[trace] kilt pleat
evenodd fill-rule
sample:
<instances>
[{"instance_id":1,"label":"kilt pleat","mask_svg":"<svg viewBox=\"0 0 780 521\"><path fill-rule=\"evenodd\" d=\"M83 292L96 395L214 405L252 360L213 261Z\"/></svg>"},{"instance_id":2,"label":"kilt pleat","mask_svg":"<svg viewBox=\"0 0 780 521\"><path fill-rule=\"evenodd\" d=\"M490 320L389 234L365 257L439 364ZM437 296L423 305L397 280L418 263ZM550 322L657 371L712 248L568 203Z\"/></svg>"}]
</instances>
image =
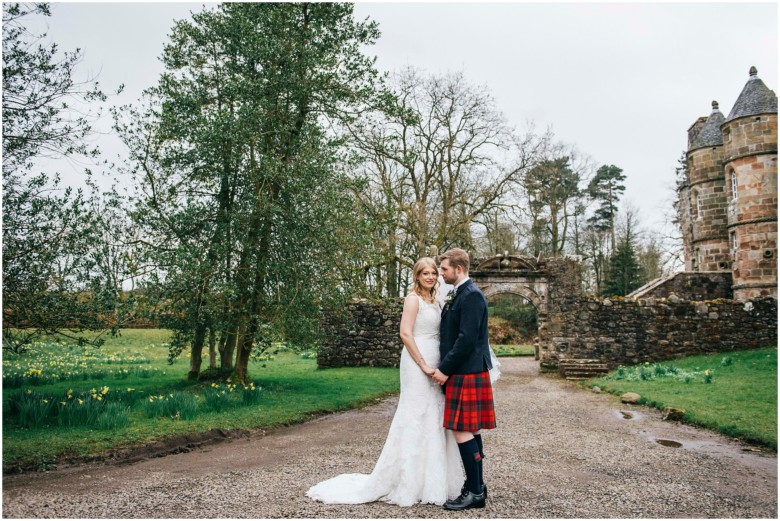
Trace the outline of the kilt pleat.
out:
<instances>
[{"instance_id":1,"label":"kilt pleat","mask_svg":"<svg viewBox=\"0 0 780 521\"><path fill-rule=\"evenodd\" d=\"M445 406L443 426L447 429L464 432L472 432L482 429L494 429L496 425L491 382L489 372L485 371L481 373L453 375L445 383Z\"/></svg>"}]
</instances>

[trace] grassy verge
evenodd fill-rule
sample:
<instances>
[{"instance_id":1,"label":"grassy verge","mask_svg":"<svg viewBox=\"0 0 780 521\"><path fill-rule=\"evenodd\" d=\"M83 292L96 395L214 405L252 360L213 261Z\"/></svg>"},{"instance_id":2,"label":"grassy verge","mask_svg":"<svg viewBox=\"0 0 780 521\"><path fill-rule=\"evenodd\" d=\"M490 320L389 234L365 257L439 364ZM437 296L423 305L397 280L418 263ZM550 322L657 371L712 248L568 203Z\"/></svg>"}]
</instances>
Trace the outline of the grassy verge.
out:
<instances>
[{"instance_id":1,"label":"grassy verge","mask_svg":"<svg viewBox=\"0 0 780 521\"><path fill-rule=\"evenodd\" d=\"M491 346L497 357L504 357L527 356L534 356L534 345L523 345L507 344L505 345L495 345Z\"/></svg>"},{"instance_id":2,"label":"grassy verge","mask_svg":"<svg viewBox=\"0 0 780 521\"><path fill-rule=\"evenodd\" d=\"M204 432L214 429L265 429L303 421L314 413L345 410L399 391L398 369L388 368L352 368L317 370L315 359L288 351L252 363L249 368L257 390L248 404L241 401L242 389L213 388L211 382L186 382L187 360L182 359L169 366L166 361L168 332L159 330L128 330L119 338L110 340L97 352L86 352L80 348L69 349L60 345L39 346L41 351L35 355L22 357L5 356L3 375L21 373L26 379L19 386L3 388L3 467L45 468L63 457L72 458L90 457L111 449L144 445L170 436ZM50 418L33 427L22 427L18 418L9 413L9 400L31 392L33 397L54 397L63 407L73 405L79 400L92 403L104 387L108 388L101 403L126 405L127 420L120 428L98 424L63 426L60 418ZM166 414L150 417L150 400L175 400L172 396L196 397L197 407L192 415ZM219 390L225 391L225 404L220 405Z\"/></svg>"},{"instance_id":3,"label":"grassy verge","mask_svg":"<svg viewBox=\"0 0 780 521\"><path fill-rule=\"evenodd\" d=\"M669 407L686 410L684 421L715 430L723 434L777 449L778 406L777 397L777 347L682 358L674 361L620 368L601 378L588 380L586 385L591 386L597 385L607 391L618 395L627 392L637 392L642 398L642 403L661 409Z\"/></svg>"}]
</instances>

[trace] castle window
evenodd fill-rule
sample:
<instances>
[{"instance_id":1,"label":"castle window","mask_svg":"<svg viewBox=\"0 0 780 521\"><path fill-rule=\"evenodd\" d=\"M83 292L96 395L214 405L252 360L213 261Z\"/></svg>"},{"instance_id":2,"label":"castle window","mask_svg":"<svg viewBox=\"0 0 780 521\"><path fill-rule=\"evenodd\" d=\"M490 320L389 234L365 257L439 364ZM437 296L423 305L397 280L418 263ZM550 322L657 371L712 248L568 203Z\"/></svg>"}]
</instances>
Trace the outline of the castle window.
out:
<instances>
[{"instance_id":1,"label":"castle window","mask_svg":"<svg viewBox=\"0 0 780 521\"><path fill-rule=\"evenodd\" d=\"M730 233L731 239L731 247L732 253L735 253L738 247L737 239L735 230Z\"/></svg>"},{"instance_id":2,"label":"castle window","mask_svg":"<svg viewBox=\"0 0 780 521\"><path fill-rule=\"evenodd\" d=\"M699 193L698 192L694 192L695 202L696 200L695 209L695 216L694 216L696 220L701 220L702 218L703 213L702 208L702 199Z\"/></svg>"},{"instance_id":3,"label":"castle window","mask_svg":"<svg viewBox=\"0 0 780 521\"><path fill-rule=\"evenodd\" d=\"M736 200L738 197L737 181L737 177L735 171L731 170L731 183L732 195L732 199Z\"/></svg>"},{"instance_id":4,"label":"castle window","mask_svg":"<svg viewBox=\"0 0 780 521\"><path fill-rule=\"evenodd\" d=\"M698 271L700 262L699 261L700 254L700 250L701 249L697 248L694 251L694 255L692 259L692 267L693 271Z\"/></svg>"}]
</instances>

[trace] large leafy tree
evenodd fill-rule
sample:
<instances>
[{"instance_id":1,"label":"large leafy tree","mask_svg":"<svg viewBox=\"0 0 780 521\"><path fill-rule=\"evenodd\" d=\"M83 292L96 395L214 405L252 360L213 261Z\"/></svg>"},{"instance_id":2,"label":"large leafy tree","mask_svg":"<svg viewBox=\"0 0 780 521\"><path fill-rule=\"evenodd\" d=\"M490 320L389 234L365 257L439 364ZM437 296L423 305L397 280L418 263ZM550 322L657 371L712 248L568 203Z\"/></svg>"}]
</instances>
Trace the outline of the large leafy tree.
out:
<instances>
[{"instance_id":1,"label":"large leafy tree","mask_svg":"<svg viewBox=\"0 0 780 521\"><path fill-rule=\"evenodd\" d=\"M3 163L3 347L23 351L43 334L59 334L86 340L79 332L103 328L106 324L106 311L113 310L117 290L95 273L93 250L101 238L82 192L61 188L58 177L34 172L36 161L44 157L96 156L97 150L88 148L86 138L98 113L90 108L106 98L94 80L78 81L75 72L81 57L80 51L59 53L56 44L47 41L46 34L33 34L26 28L30 19L51 14L48 3L24 4L3 4L3 90L2 95Z\"/></svg>"},{"instance_id":2,"label":"large leafy tree","mask_svg":"<svg viewBox=\"0 0 780 521\"><path fill-rule=\"evenodd\" d=\"M437 246L442 251L455 246L475 250L474 228L493 229L494 215L510 208L510 192L537 157L540 140L532 134L518 137L507 124L489 91L468 81L462 73L426 74L414 69L404 69L391 77L391 92L382 110L374 111L350 125L354 146L362 160L357 170L366 180L366 185L357 195L369 214L380 218L385 224L377 234L377 243L385 249L375 270L384 269L388 277L387 296L399 294L400 271L407 271L420 256L428 254L430 246Z\"/></svg>"},{"instance_id":3,"label":"large leafy tree","mask_svg":"<svg viewBox=\"0 0 780 521\"><path fill-rule=\"evenodd\" d=\"M352 119L374 94L376 74L371 60L360 50L379 37L375 23L354 21L351 5L319 3L227 3L176 23L162 57L166 70L156 87L147 90L143 106L118 111L116 128L130 150L138 191L133 198L133 217L142 228L149 262L157 267L146 285L170 309L166 321L176 332L171 354L175 357L187 342L190 347L190 379L200 375L202 351L207 340L218 345L222 368L239 380L247 379L250 354L266 349L278 337L299 345L315 340L321 308L350 293L351 275L343 271L361 245L362 227L356 220L358 209L349 195L350 180L345 176L340 137L330 130L334 122Z\"/></svg>"}]
</instances>

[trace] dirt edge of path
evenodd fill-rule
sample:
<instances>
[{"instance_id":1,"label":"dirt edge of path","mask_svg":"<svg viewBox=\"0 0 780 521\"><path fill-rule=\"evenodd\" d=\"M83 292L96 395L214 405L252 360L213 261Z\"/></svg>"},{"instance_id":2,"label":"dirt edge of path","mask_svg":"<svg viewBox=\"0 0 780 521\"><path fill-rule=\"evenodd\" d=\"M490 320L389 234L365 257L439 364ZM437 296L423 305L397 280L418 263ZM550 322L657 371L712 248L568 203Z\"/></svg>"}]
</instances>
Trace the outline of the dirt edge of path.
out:
<instances>
[{"instance_id":1,"label":"dirt edge of path","mask_svg":"<svg viewBox=\"0 0 780 521\"><path fill-rule=\"evenodd\" d=\"M215 428L202 432L166 436L147 444L135 444L110 448L96 454L77 456L66 453L56 457L53 461L16 461L3 464L3 476L26 474L59 469L64 469L89 465L126 465L150 459L188 452L217 444L243 439L262 437L279 430L311 421L315 419L352 410L359 410L370 406L393 395L383 395L382 397L368 400L351 408L332 411L311 411L300 419L286 422L267 428L260 427L249 429L227 429Z\"/></svg>"}]
</instances>

